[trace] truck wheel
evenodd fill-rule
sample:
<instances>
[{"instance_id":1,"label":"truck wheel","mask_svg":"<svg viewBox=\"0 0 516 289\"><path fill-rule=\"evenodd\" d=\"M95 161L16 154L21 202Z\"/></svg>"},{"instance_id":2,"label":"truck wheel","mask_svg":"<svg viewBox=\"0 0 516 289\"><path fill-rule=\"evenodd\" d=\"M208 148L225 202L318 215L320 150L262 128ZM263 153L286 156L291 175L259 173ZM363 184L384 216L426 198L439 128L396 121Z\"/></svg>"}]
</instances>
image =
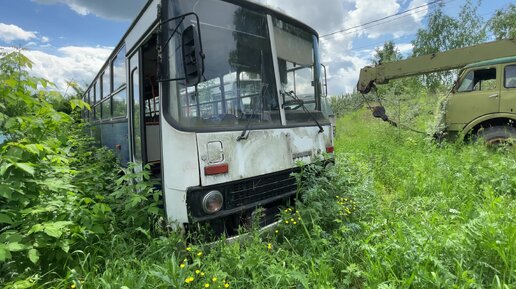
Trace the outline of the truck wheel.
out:
<instances>
[{"instance_id":1,"label":"truck wheel","mask_svg":"<svg viewBox=\"0 0 516 289\"><path fill-rule=\"evenodd\" d=\"M478 139L483 139L488 146L497 146L503 144L516 145L516 128L509 126L492 126L484 129L478 132Z\"/></svg>"}]
</instances>

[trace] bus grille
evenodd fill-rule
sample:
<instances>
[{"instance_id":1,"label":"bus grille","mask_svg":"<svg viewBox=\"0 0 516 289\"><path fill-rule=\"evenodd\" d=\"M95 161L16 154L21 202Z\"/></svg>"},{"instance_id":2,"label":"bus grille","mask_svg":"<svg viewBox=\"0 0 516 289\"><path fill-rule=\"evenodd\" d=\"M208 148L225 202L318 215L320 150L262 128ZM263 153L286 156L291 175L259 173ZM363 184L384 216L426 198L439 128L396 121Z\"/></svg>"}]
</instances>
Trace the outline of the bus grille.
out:
<instances>
[{"instance_id":1,"label":"bus grille","mask_svg":"<svg viewBox=\"0 0 516 289\"><path fill-rule=\"evenodd\" d=\"M289 174L291 172L286 172L278 175L274 175L238 182L231 185L226 195L226 203L225 205L226 209L230 209L255 203L266 200L286 194L296 192L297 187L295 178Z\"/></svg>"}]
</instances>

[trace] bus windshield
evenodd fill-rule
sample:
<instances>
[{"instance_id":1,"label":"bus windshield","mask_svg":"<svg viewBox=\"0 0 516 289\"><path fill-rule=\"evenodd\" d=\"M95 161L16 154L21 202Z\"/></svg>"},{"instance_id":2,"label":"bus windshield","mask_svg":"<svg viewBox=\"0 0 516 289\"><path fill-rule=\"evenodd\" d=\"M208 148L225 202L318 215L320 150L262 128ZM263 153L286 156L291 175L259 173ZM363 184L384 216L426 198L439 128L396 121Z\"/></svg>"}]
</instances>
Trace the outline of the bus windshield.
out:
<instances>
[{"instance_id":1,"label":"bus windshield","mask_svg":"<svg viewBox=\"0 0 516 289\"><path fill-rule=\"evenodd\" d=\"M167 8L170 17L192 11L199 15L203 50L205 55L204 64L205 70L200 83L194 86L186 86L183 81L163 83L164 97L163 101L165 117L174 124L189 130L237 130L252 126L252 128L281 127L281 109L292 111L286 114L288 124L311 122L313 117L308 116L288 99L284 99L286 105L280 106L274 68L273 48L277 46L278 64L282 90L294 91L307 108L314 111L321 105L317 103L315 83L321 83L314 80L317 75L314 71L316 54L314 47L314 35L278 20L274 19L274 30L276 42L272 44L266 14L219 0L193 1L181 0ZM178 78L183 76L180 37L172 36L173 45L168 45L165 54L163 67L167 78ZM163 31L162 39L170 38L176 24L172 22ZM194 24L193 18L184 21L184 26Z\"/></svg>"},{"instance_id":2,"label":"bus windshield","mask_svg":"<svg viewBox=\"0 0 516 289\"><path fill-rule=\"evenodd\" d=\"M280 90L282 94L287 124L297 124L309 122L316 118L320 121L325 121L325 117L321 112L321 104L320 100L322 88L321 81L321 67L318 63L318 40L313 34L287 22L278 19L274 19L273 24L278 61L280 80L281 86Z\"/></svg>"}]
</instances>

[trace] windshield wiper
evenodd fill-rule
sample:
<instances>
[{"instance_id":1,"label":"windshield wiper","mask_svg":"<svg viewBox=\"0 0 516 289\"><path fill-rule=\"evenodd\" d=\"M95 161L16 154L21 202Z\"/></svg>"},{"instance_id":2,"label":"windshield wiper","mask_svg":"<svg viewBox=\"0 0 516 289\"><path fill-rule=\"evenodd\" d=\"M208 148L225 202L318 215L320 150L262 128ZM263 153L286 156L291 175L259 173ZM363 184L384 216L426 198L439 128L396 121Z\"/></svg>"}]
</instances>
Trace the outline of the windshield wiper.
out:
<instances>
[{"instance_id":1,"label":"windshield wiper","mask_svg":"<svg viewBox=\"0 0 516 289\"><path fill-rule=\"evenodd\" d=\"M238 136L237 141L237 142L243 140L247 140L249 136L250 132L248 132L250 128L251 122L254 117L254 111L253 114L251 117L249 117L246 125L240 136Z\"/></svg>"},{"instance_id":2,"label":"windshield wiper","mask_svg":"<svg viewBox=\"0 0 516 289\"><path fill-rule=\"evenodd\" d=\"M247 118L247 122L245 127L241 134L237 139L237 141L246 140L248 139L250 133L249 130L251 126L251 123L257 114L257 112L256 108L253 108L251 116ZM261 84L263 85L260 98L260 106L262 106L261 110L263 113L263 102L264 96L267 90L267 84Z\"/></svg>"},{"instance_id":3,"label":"windshield wiper","mask_svg":"<svg viewBox=\"0 0 516 289\"><path fill-rule=\"evenodd\" d=\"M255 118L256 112L256 107L253 107L252 112L252 116L247 119L247 123L244 129L241 134L237 139L237 141L246 140L248 139L250 133L249 130L250 129L252 120ZM264 109L263 108L264 97L266 93L268 88L268 84L263 82L261 83L262 87L260 95L260 113L263 113ZM260 78L263 78L265 74L265 71L263 51L260 51Z\"/></svg>"},{"instance_id":4,"label":"windshield wiper","mask_svg":"<svg viewBox=\"0 0 516 289\"><path fill-rule=\"evenodd\" d=\"M310 111L308 110L304 104L304 101L298 98L294 91L286 92L288 91L281 90L281 92L283 95L287 95L289 96L296 101L296 104L299 104L305 113L307 113L310 117L317 125L319 128L319 133L323 133L324 131L323 127L320 124ZM285 107L285 102L284 100L283 107L284 109Z\"/></svg>"}]
</instances>

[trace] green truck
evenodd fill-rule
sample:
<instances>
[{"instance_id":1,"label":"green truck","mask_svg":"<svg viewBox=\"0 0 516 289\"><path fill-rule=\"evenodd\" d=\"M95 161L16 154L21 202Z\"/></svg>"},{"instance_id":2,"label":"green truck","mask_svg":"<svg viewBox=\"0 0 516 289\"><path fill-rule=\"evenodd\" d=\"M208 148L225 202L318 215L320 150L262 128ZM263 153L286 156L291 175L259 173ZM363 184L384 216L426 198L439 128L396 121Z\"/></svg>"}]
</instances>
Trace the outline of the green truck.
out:
<instances>
[{"instance_id":1,"label":"green truck","mask_svg":"<svg viewBox=\"0 0 516 289\"><path fill-rule=\"evenodd\" d=\"M361 69L360 76L357 86L359 92L366 94L377 84L384 84L391 80L406 77L460 68L457 80L448 97L441 103L443 112L440 131L435 134L450 139L463 138L483 139L489 144L496 144L516 140L516 38L491 42L469 47L431 54L383 64L373 67L368 66Z\"/></svg>"}]
</instances>

